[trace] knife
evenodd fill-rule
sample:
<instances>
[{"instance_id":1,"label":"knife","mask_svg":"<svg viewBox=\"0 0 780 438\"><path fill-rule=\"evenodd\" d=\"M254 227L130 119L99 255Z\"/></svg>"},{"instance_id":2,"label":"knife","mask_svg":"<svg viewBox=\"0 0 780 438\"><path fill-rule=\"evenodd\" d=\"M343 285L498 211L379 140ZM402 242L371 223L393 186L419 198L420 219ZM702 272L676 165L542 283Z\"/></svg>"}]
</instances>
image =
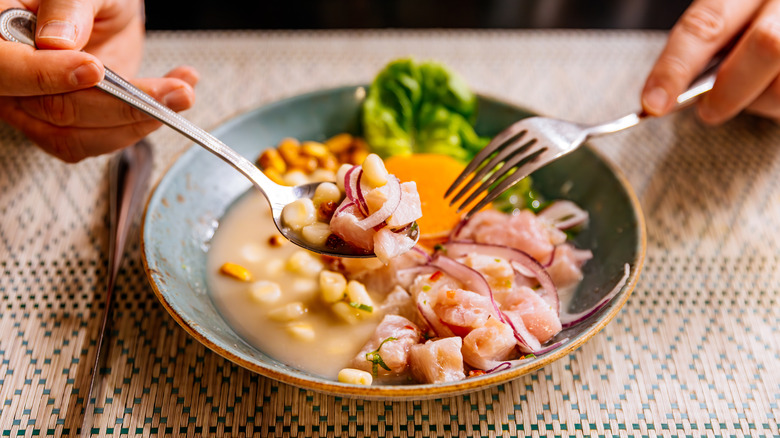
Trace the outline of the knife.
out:
<instances>
[{"instance_id":1,"label":"knife","mask_svg":"<svg viewBox=\"0 0 780 438\"><path fill-rule=\"evenodd\" d=\"M94 412L92 394L99 375L100 365L105 362L107 347L103 348L109 336L110 318L114 286L120 268L127 239L131 226L140 209L146 190L152 167L152 150L149 143L144 139L133 145L120 151L110 160L109 175L109 212L110 224L108 272L105 301L95 357L81 427L80 438L88 438L91 434Z\"/></svg>"}]
</instances>

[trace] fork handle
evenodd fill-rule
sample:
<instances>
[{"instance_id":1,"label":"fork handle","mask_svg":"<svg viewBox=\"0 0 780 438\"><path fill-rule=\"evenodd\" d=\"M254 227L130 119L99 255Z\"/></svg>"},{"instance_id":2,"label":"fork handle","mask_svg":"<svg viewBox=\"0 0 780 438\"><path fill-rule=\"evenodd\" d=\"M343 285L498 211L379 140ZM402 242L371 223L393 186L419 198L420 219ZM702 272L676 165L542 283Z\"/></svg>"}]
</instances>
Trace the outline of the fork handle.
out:
<instances>
[{"instance_id":1,"label":"fork handle","mask_svg":"<svg viewBox=\"0 0 780 438\"><path fill-rule=\"evenodd\" d=\"M718 69L722 60L722 56L714 59L706 69L694 80L689 88L677 97L676 101L676 105L672 110L672 112L688 107L699 97L713 88ZM587 129L587 138L592 138L619 131L635 126L644 120L653 116L642 110L609 122L592 126Z\"/></svg>"}]
</instances>

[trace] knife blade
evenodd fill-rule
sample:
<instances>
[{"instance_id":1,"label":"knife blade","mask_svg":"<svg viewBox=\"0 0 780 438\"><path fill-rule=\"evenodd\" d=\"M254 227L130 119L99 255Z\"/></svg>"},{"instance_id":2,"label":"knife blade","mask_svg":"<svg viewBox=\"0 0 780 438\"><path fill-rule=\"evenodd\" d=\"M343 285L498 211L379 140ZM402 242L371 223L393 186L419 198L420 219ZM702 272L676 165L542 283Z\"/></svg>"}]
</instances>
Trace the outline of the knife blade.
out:
<instances>
[{"instance_id":1,"label":"knife blade","mask_svg":"<svg viewBox=\"0 0 780 438\"><path fill-rule=\"evenodd\" d=\"M104 346L110 336L109 331L113 292L131 226L140 209L145 194L152 168L152 150L149 143L144 139L137 143L120 151L110 160L109 171L109 215L110 225L108 267L105 301L97 344L97 350L93 364L79 437L84 438L91 436L94 413L92 394L99 376L100 365L104 363L108 348Z\"/></svg>"}]
</instances>

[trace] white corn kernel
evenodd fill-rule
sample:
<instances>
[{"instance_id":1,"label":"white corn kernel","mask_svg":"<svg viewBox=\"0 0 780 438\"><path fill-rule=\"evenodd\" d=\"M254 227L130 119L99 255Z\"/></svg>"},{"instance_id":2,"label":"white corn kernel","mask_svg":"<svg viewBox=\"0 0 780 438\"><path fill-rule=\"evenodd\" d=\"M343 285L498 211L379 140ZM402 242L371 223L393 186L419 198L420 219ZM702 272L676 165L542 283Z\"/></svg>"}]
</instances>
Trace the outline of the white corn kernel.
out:
<instances>
[{"instance_id":1,"label":"white corn kernel","mask_svg":"<svg viewBox=\"0 0 780 438\"><path fill-rule=\"evenodd\" d=\"M331 202L338 203L341 199L341 192L337 185L329 182L325 182L318 185L312 198L314 205L317 206L325 202Z\"/></svg>"},{"instance_id":2,"label":"white corn kernel","mask_svg":"<svg viewBox=\"0 0 780 438\"><path fill-rule=\"evenodd\" d=\"M286 325L286 329L288 333L298 340L306 342L313 342L316 336L314 329L312 325L308 323L300 322L294 322Z\"/></svg>"},{"instance_id":3,"label":"white corn kernel","mask_svg":"<svg viewBox=\"0 0 780 438\"><path fill-rule=\"evenodd\" d=\"M368 386L372 384L372 375L365 371L356 369L348 368L343 368L338 374L338 381L344 383L359 385L363 385Z\"/></svg>"},{"instance_id":4,"label":"white corn kernel","mask_svg":"<svg viewBox=\"0 0 780 438\"><path fill-rule=\"evenodd\" d=\"M261 261L265 252L261 246L256 243L250 242L242 246L240 252L243 259L249 262L257 262Z\"/></svg>"},{"instance_id":5,"label":"white corn kernel","mask_svg":"<svg viewBox=\"0 0 780 438\"><path fill-rule=\"evenodd\" d=\"M302 228L301 234L304 239L305 240L315 245L325 245L328 238L332 233L331 232L329 224L322 222L316 222Z\"/></svg>"},{"instance_id":6,"label":"white corn kernel","mask_svg":"<svg viewBox=\"0 0 780 438\"><path fill-rule=\"evenodd\" d=\"M291 282L291 290L295 295L298 299L309 298L313 298L318 290L318 283L316 280L309 278L297 278Z\"/></svg>"},{"instance_id":7,"label":"white corn kernel","mask_svg":"<svg viewBox=\"0 0 780 438\"><path fill-rule=\"evenodd\" d=\"M311 199L307 198L302 198L294 201L284 207L282 213L282 219L284 224L295 231L299 231L305 226L312 224L316 221L315 207Z\"/></svg>"},{"instance_id":8,"label":"white corn kernel","mask_svg":"<svg viewBox=\"0 0 780 438\"><path fill-rule=\"evenodd\" d=\"M270 319L277 321L285 322L292 321L299 318L305 314L307 310L302 303L296 301L277 308L270 311L267 314Z\"/></svg>"},{"instance_id":9,"label":"white corn kernel","mask_svg":"<svg viewBox=\"0 0 780 438\"><path fill-rule=\"evenodd\" d=\"M379 187L383 186L387 183L389 174L382 159L376 154L371 153L366 157L362 164L363 172L362 180L372 187Z\"/></svg>"},{"instance_id":10,"label":"white corn kernel","mask_svg":"<svg viewBox=\"0 0 780 438\"><path fill-rule=\"evenodd\" d=\"M342 164L339 168L336 174L336 183L339 189L343 192L345 191L344 181L346 174L354 165L348 164Z\"/></svg>"},{"instance_id":11,"label":"white corn kernel","mask_svg":"<svg viewBox=\"0 0 780 438\"><path fill-rule=\"evenodd\" d=\"M354 280L348 281L347 290L347 301L350 303L354 303L358 305L371 308L372 310L364 310L360 309L358 310L371 312L373 310L373 301L369 295L365 286L361 283Z\"/></svg>"},{"instance_id":12,"label":"white corn kernel","mask_svg":"<svg viewBox=\"0 0 780 438\"><path fill-rule=\"evenodd\" d=\"M309 183L309 179L303 171L299 170L292 170L283 175L283 179L285 183L289 186L294 186L301 185Z\"/></svg>"},{"instance_id":13,"label":"white corn kernel","mask_svg":"<svg viewBox=\"0 0 780 438\"><path fill-rule=\"evenodd\" d=\"M262 280L254 282L250 285L249 290L251 298L255 301L262 304L268 304L277 302L281 297L281 289L278 283Z\"/></svg>"},{"instance_id":14,"label":"white corn kernel","mask_svg":"<svg viewBox=\"0 0 780 438\"><path fill-rule=\"evenodd\" d=\"M324 266L322 262L312 254L304 250L298 250L291 255L287 262L286 267L289 271L302 275L312 277L317 276Z\"/></svg>"},{"instance_id":15,"label":"white corn kernel","mask_svg":"<svg viewBox=\"0 0 780 438\"><path fill-rule=\"evenodd\" d=\"M334 172L330 170L324 169L316 169L310 176L310 180L313 182L335 182L336 176Z\"/></svg>"},{"instance_id":16,"label":"white corn kernel","mask_svg":"<svg viewBox=\"0 0 780 438\"><path fill-rule=\"evenodd\" d=\"M281 259L270 259L263 263L262 268L265 274L270 277L276 277L281 273L284 268L284 261Z\"/></svg>"},{"instance_id":17,"label":"white corn kernel","mask_svg":"<svg viewBox=\"0 0 780 438\"><path fill-rule=\"evenodd\" d=\"M344 298L347 285L347 282L345 278L341 273L325 270L320 273L319 280L319 284L323 300L328 303L332 303L340 301Z\"/></svg>"},{"instance_id":18,"label":"white corn kernel","mask_svg":"<svg viewBox=\"0 0 780 438\"><path fill-rule=\"evenodd\" d=\"M350 324L355 324L360 321L362 312L343 301L340 301L333 304L332 309L335 314L341 319L346 322Z\"/></svg>"}]
</instances>

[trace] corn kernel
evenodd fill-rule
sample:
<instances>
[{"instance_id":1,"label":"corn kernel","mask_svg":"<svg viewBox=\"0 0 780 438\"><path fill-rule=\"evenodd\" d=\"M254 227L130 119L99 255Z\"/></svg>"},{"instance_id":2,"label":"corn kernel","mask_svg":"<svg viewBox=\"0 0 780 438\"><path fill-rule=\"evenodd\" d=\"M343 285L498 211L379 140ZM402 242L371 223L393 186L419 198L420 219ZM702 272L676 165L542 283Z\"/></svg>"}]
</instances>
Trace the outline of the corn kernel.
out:
<instances>
[{"instance_id":1,"label":"corn kernel","mask_svg":"<svg viewBox=\"0 0 780 438\"><path fill-rule=\"evenodd\" d=\"M291 138L283 138L277 146L277 149L282 158L283 158L289 167L299 160L300 154L300 144L297 139Z\"/></svg>"},{"instance_id":2,"label":"corn kernel","mask_svg":"<svg viewBox=\"0 0 780 438\"><path fill-rule=\"evenodd\" d=\"M338 381L344 383L369 386L372 384L372 377L371 373L361 370L349 368L343 368L338 374Z\"/></svg>"},{"instance_id":3,"label":"corn kernel","mask_svg":"<svg viewBox=\"0 0 780 438\"><path fill-rule=\"evenodd\" d=\"M286 181L282 174L273 169L268 169L263 171L264 174L270 179L274 182L281 185L289 185Z\"/></svg>"},{"instance_id":4,"label":"corn kernel","mask_svg":"<svg viewBox=\"0 0 780 438\"><path fill-rule=\"evenodd\" d=\"M369 154L369 152L365 150L358 150L351 152L351 153L347 160L348 163L357 164L364 162L366 158Z\"/></svg>"},{"instance_id":5,"label":"corn kernel","mask_svg":"<svg viewBox=\"0 0 780 438\"><path fill-rule=\"evenodd\" d=\"M302 185L309 183L309 179L303 171L298 169L295 169L288 172L282 176L285 185L292 186Z\"/></svg>"},{"instance_id":6,"label":"corn kernel","mask_svg":"<svg viewBox=\"0 0 780 438\"><path fill-rule=\"evenodd\" d=\"M374 304L365 287L362 283L354 280L348 281L347 290L347 300L349 303L353 303L373 309ZM361 311L368 311L370 310L357 309Z\"/></svg>"},{"instance_id":7,"label":"corn kernel","mask_svg":"<svg viewBox=\"0 0 780 438\"><path fill-rule=\"evenodd\" d=\"M252 280L251 273L247 269L240 265L228 262L223 264L220 268L220 273L238 280L248 282Z\"/></svg>"},{"instance_id":8,"label":"corn kernel","mask_svg":"<svg viewBox=\"0 0 780 438\"><path fill-rule=\"evenodd\" d=\"M321 169L328 170L332 172L335 172L339 166L339 161L336 156L330 155L326 156L318 159L319 166Z\"/></svg>"},{"instance_id":9,"label":"corn kernel","mask_svg":"<svg viewBox=\"0 0 780 438\"><path fill-rule=\"evenodd\" d=\"M341 319L346 322L350 324L355 324L360 321L363 316L360 311L352 307L344 301L340 301L333 304L332 307L333 312Z\"/></svg>"},{"instance_id":10,"label":"corn kernel","mask_svg":"<svg viewBox=\"0 0 780 438\"><path fill-rule=\"evenodd\" d=\"M272 277L270 278L276 277L281 274L284 268L285 262L281 259L270 259L265 262L262 266L263 271L267 277Z\"/></svg>"},{"instance_id":11,"label":"corn kernel","mask_svg":"<svg viewBox=\"0 0 780 438\"><path fill-rule=\"evenodd\" d=\"M304 239L308 242L315 245L324 245L331 234L330 226L326 223L322 222L316 222L302 228L301 234Z\"/></svg>"},{"instance_id":12,"label":"corn kernel","mask_svg":"<svg viewBox=\"0 0 780 438\"><path fill-rule=\"evenodd\" d=\"M339 189L343 192L345 191L344 181L346 174L354 165L348 164L342 164L339 168L336 174L336 183Z\"/></svg>"},{"instance_id":13,"label":"corn kernel","mask_svg":"<svg viewBox=\"0 0 780 438\"><path fill-rule=\"evenodd\" d=\"M341 199L341 192L337 185L329 182L325 182L318 185L312 198L312 200L315 206L319 206L321 203L330 201L331 202L338 203Z\"/></svg>"},{"instance_id":14,"label":"corn kernel","mask_svg":"<svg viewBox=\"0 0 780 438\"><path fill-rule=\"evenodd\" d=\"M281 175L287 171L287 165L279 152L276 149L270 148L263 151L258 161L259 166L264 170L273 170Z\"/></svg>"},{"instance_id":15,"label":"corn kernel","mask_svg":"<svg viewBox=\"0 0 780 438\"><path fill-rule=\"evenodd\" d=\"M243 259L249 262L258 262L262 260L265 252L258 244L251 242L242 246L240 252Z\"/></svg>"},{"instance_id":16,"label":"corn kernel","mask_svg":"<svg viewBox=\"0 0 780 438\"><path fill-rule=\"evenodd\" d=\"M299 231L304 227L313 223L316 221L316 211L312 200L307 198L302 198L294 201L284 207L282 211L282 219L284 224L295 231Z\"/></svg>"},{"instance_id":17,"label":"corn kernel","mask_svg":"<svg viewBox=\"0 0 780 438\"><path fill-rule=\"evenodd\" d=\"M308 298L313 298L319 288L316 280L309 278L297 278L291 282L291 292L295 293L296 298L301 298L299 299Z\"/></svg>"},{"instance_id":18,"label":"corn kernel","mask_svg":"<svg viewBox=\"0 0 780 438\"><path fill-rule=\"evenodd\" d=\"M281 289L278 283L262 280L251 284L249 290L251 298L257 302L263 304L269 304L277 302L281 297Z\"/></svg>"},{"instance_id":19,"label":"corn kernel","mask_svg":"<svg viewBox=\"0 0 780 438\"><path fill-rule=\"evenodd\" d=\"M347 285L347 282L345 278L341 273L325 270L320 273L319 280L319 284L323 300L328 303L332 303L340 301L344 298Z\"/></svg>"},{"instance_id":20,"label":"corn kernel","mask_svg":"<svg viewBox=\"0 0 780 438\"><path fill-rule=\"evenodd\" d=\"M321 143L312 141L307 141L303 143L301 148L303 153L316 158L321 158L326 156L330 154L328 147Z\"/></svg>"},{"instance_id":21,"label":"corn kernel","mask_svg":"<svg viewBox=\"0 0 780 438\"><path fill-rule=\"evenodd\" d=\"M291 255L287 262L286 268L290 271L305 276L312 277L317 276L324 266L320 259L317 258L310 253L304 250L298 250Z\"/></svg>"},{"instance_id":22,"label":"corn kernel","mask_svg":"<svg viewBox=\"0 0 780 438\"><path fill-rule=\"evenodd\" d=\"M387 183L389 174L382 159L376 154L371 153L367 156L363 162L362 166L363 168L363 179L370 187L379 187L383 186Z\"/></svg>"},{"instance_id":23,"label":"corn kernel","mask_svg":"<svg viewBox=\"0 0 780 438\"><path fill-rule=\"evenodd\" d=\"M311 342L315 340L316 336L314 328L311 324L302 322L294 322L286 325L286 329L288 333L298 340L306 342Z\"/></svg>"},{"instance_id":24,"label":"corn kernel","mask_svg":"<svg viewBox=\"0 0 780 438\"><path fill-rule=\"evenodd\" d=\"M267 315L271 319L275 321L285 322L292 321L299 318L305 314L307 310L302 303L295 301L269 311Z\"/></svg>"},{"instance_id":25,"label":"corn kernel","mask_svg":"<svg viewBox=\"0 0 780 438\"><path fill-rule=\"evenodd\" d=\"M309 178L311 182L335 182L336 178L335 171L318 168L312 172Z\"/></svg>"},{"instance_id":26,"label":"corn kernel","mask_svg":"<svg viewBox=\"0 0 780 438\"><path fill-rule=\"evenodd\" d=\"M282 236L278 234L276 234L269 237L268 242L269 246L277 248L282 246L286 244L287 243L287 239L286 239Z\"/></svg>"},{"instance_id":27,"label":"corn kernel","mask_svg":"<svg viewBox=\"0 0 780 438\"><path fill-rule=\"evenodd\" d=\"M334 136L329 139L325 141L325 144L332 153L338 153L347 150L351 146L353 142L353 138L350 134L346 133L342 133Z\"/></svg>"}]
</instances>

